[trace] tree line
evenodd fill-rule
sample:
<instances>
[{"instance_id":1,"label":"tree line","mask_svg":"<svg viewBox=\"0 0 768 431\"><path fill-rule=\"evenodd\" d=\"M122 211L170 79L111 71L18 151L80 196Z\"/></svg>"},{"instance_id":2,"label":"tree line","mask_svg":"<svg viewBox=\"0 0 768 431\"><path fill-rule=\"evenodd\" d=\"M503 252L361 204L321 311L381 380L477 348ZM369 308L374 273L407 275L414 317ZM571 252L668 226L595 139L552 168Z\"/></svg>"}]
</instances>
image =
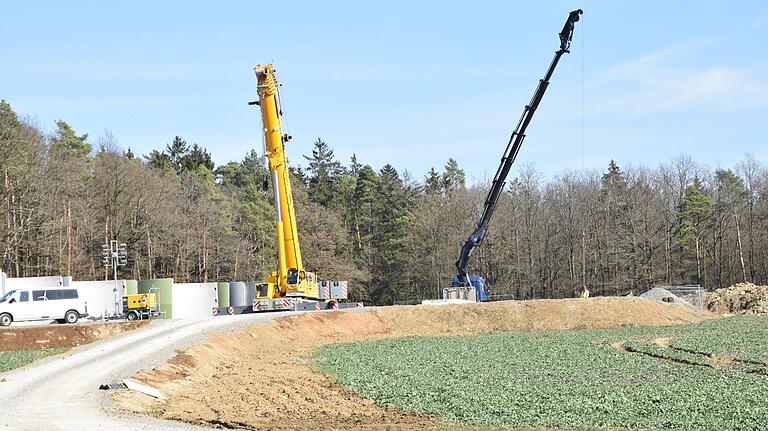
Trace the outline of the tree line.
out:
<instances>
[{"instance_id":1,"label":"tree line","mask_svg":"<svg viewBox=\"0 0 768 431\"><path fill-rule=\"evenodd\" d=\"M252 150L240 161L216 166L205 147L176 136L162 149L140 157L119 147L109 131L93 139L60 120L50 135L32 120L19 117L4 100L0 104L0 203L2 269L10 276L72 275L75 279L100 279L110 275L100 264L101 245L115 238L128 245L129 264L118 272L124 278L172 277L181 281L260 280L276 268L274 212L263 158ZM734 167L712 169L682 154L653 168L643 166L621 167L613 161L603 170L563 171L549 179L532 166L522 166L506 187L484 243L471 257L470 270L484 276L493 293L513 294L520 298L574 297L585 286L598 295L636 294L656 285L700 284L711 290L745 280L765 284L768 277L768 173L763 162L748 155ZM440 171L434 168L417 178L388 164L377 170L353 156L349 162L338 161L329 144L317 138L313 150L290 169L300 237L306 267L324 279L348 279L353 299L382 303L437 297L455 274L454 261L463 242L476 226L489 184L466 184L464 171L450 158Z\"/></svg>"}]
</instances>

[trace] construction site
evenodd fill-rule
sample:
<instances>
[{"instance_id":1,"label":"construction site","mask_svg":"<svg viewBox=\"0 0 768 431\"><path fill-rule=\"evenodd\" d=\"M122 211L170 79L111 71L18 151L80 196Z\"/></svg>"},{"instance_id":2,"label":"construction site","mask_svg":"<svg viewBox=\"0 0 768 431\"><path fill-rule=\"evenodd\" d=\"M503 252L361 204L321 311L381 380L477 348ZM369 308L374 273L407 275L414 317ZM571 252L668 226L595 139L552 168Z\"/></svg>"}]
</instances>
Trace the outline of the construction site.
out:
<instances>
[{"instance_id":1,"label":"construction site","mask_svg":"<svg viewBox=\"0 0 768 431\"><path fill-rule=\"evenodd\" d=\"M497 64L477 73L488 78L459 111L467 123L494 128L490 136L452 118L459 144L441 143L450 156L442 174L432 167L422 179L385 161L377 172L357 156L376 158L375 144L354 147L347 166L322 138L294 143L283 101L297 79L296 62L263 60L251 68L251 93L237 95L254 125L243 161L216 162L206 148L177 136L163 148L138 157L107 130L94 141L60 119L52 133L4 99L0 101L2 260L0 284L0 428L10 430L301 430L712 430L768 430L768 170L758 151L724 169L720 153L701 152L703 164L680 152L657 169L585 136L585 124L607 123L617 111L642 124L652 106L665 116L686 103L700 104L723 96L721 91L689 90L667 83L656 88L668 101L659 106L632 92L625 103L585 104L585 94L603 88L617 100L619 91L605 83L645 85L682 76L664 62L680 47L610 67L584 80L584 10L567 8L558 14L534 11L540 21L527 37L545 40L514 52L537 59L514 73L534 94L524 101L518 88L499 86ZM493 101L503 93L523 109L516 123L505 108L473 117L472 98ZM319 127L302 109L322 115L348 105L313 106L309 94L290 98L297 120ZM435 146L393 143L392 153L440 164ZM538 172L531 162L562 164L561 153L580 146L580 168ZM737 89L722 67L693 83ZM378 73L363 67L337 78L352 87ZM585 151L605 151L599 170L585 167ZM484 169L466 173L450 151L460 146L459 154ZM758 93L765 88L744 71L733 74ZM580 132L559 147L557 135L569 127ZM763 109L763 103L745 103L733 109ZM766 28L765 19L750 26L748 33ZM503 130L509 140L488 144ZM601 38L613 27L596 24ZM387 89L399 97L414 89ZM599 49L617 42L605 40L594 44ZM608 12L597 6L596 22ZM369 108L352 102L352 111Z\"/></svg>"}]
</instances>

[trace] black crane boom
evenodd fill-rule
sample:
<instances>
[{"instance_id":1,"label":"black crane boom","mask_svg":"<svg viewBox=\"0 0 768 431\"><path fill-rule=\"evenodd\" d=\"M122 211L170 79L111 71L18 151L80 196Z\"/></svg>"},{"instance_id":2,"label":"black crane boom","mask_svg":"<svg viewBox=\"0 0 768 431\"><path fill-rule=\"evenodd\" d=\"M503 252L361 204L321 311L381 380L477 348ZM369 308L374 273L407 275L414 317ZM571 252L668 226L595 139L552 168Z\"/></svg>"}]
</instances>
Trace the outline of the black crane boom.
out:
<instances>
[{"instance_id":1,"label":"black crane boom","mask_svg":"<svg viewBox=\"0 0 768 431\"><path fill-rule=\"evenodd\" d=\"M571 11L560 34L560 47L557 51L543 79L540 80L529 104L525 106L524 110L518 123L508 142L507 146L484 203L483 212L473 233L468 237L461 250L456 265L458 274L453 283L461 286L472 286L468 272L468 260L473 250L481 244L486 234L489 223L492 217L501 193L504 189L506 178L525 138L525 132L545 93L555 69L562 55L568 53L573 35L575 23L579 21L582 9Z\"/></svg>"}]
</instances>

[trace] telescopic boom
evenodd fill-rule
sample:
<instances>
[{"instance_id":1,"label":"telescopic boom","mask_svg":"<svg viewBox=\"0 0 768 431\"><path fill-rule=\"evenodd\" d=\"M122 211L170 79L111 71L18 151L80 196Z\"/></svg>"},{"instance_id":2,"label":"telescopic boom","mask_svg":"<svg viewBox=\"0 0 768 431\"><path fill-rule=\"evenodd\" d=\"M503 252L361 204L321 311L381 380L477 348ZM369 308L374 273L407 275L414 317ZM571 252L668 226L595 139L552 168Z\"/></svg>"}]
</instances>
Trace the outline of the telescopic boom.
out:
<instances>
[{"instance_id":1,"label":"telescopic boom","mask_svg":"<svg viewBox=\"0 0 768 431\"><path fill-rule=\"evenodd\" d=\"M582 10L578 9L570 13L559 36L560 40L560 47L557 51L543 79L539 80L538 85L529 104L525 106L524 110L515 130L511 136L485 201L482 215L474 232L468 237L461 250L456 265L458 274L453 284L461 286L472 286L467 266L469 258L474 249L481 244L486 234L489 223L492 217L500 196L506 184L505 180L516 158L525 137L525 132L545 93L555 69L562 55L568 53L573 35L575 23L579 21Z\"/></svg>"}]
</instances>

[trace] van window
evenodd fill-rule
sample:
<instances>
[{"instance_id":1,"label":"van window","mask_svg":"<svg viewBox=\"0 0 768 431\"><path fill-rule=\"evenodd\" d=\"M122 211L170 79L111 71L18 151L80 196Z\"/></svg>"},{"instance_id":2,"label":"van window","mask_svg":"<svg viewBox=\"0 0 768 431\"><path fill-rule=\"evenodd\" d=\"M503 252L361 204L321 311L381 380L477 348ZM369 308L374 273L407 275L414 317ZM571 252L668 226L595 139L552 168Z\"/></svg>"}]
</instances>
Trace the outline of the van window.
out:
<instances>
[{"instance_id":1,"label":"van window","mask_svg":"<svg viewBox=\"0 0 768 431\"><path fill-rule=\"evenodd\" d=\"M0 303L4 302L8 300L13 296L16 291L17 290L11 290L6 293L1 297L0 298Z\"/></svg>"},{"instance_id":2,"label":"van window","mask_svg":"<svg viewBox=\"0 0 768 431\"><path fill-rule=\"evenodd\" d=\"M46 291L46 298L49 300L78 299L77 289L53 289Z\"/></svg>"},{"instance_id":3,"label":"van window","mask_svg":"<svg viewBox=\"0 0 768 431\"><path fill-rule=\"evenodd\" d=\"M29 298L29 292L27 291L23 291L21 292L20 293L20 297L19 301L22 302L28 302Z\"/></svg>"},{"instance_id":4,"label":"van window","mask_svg":"<svg viewBox=\"0 0 768 431\"><path fill-rule=\"evenodd\" d=\"M42 290L37 290L39 291L32 291L33 301L42 301L46 299L46 291Z\"/></svg>"}]
</instances>

